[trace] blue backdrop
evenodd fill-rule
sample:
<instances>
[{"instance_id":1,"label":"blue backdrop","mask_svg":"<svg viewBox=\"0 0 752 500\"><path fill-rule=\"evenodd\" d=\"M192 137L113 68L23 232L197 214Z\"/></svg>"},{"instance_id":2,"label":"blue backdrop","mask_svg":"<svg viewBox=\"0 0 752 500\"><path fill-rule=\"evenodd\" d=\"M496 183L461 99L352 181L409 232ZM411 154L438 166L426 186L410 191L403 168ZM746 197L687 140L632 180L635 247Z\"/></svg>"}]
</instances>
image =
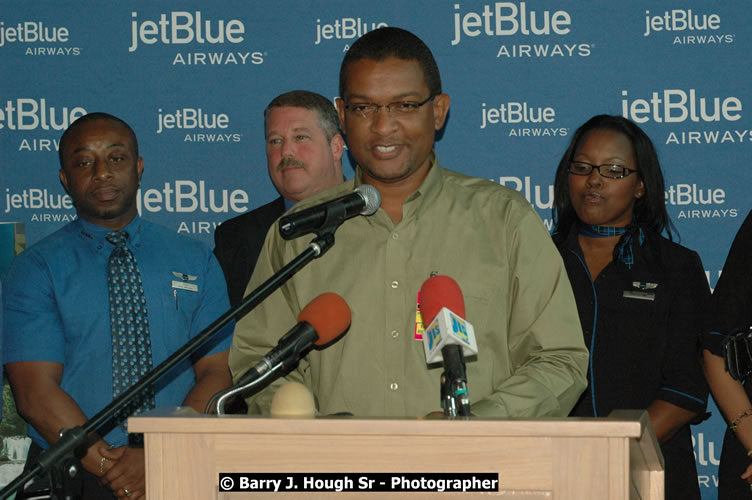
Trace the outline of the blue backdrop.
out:
<instances>
[{"instance_id":1,"label":"blue backdrop","mask_svg":"<svg viewBox=\"0 0 752 500\"><path fill-rule=\"evenodd\" d=\"M136 130L146 165L139 199L140 212L152 220L210 243L214 227L222 221L273 199L277 195L266 174L262 110L275 95L297 88L311 89L333 98L337 95L339 63L351 43L364 33L382 25L402 26L422 37L435 53L451 103L450 118L436 147L443 165L468 174L487 178L523 192L550 227L553 172L575 128L595 113L623 114L640 124L655 141L667 179L666 202L683 244L700 252L711 287L715 285L732 239L752 204L746 194L752 175L746 165L752 149L752 125L746 109L752 103L749 58L752 47L749 2L741 0L714 3L698 0L629 2L541 0L505 2L453 1L343 1L311 2L283 0L243 2L229 0L158 2L32 1L0 1L0 221L24 221L29 245L76 216L57 179L57 141L68 123L86 112L107 111L125 119ZM704 498L713 499L724 424L714 407L714 418L695 429L695 447Z\"/></svg>"}]
</instances>

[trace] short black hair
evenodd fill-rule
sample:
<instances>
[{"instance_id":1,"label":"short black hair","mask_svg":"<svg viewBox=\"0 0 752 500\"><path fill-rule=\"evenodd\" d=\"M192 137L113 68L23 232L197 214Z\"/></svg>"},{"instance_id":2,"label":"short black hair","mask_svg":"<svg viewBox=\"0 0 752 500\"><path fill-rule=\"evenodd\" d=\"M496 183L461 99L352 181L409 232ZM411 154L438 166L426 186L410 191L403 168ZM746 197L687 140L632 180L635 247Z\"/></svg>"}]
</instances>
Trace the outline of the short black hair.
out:
<instances>
[{"instance_id":1,"label":"short black hair","mask_svg":"<svg viewBox=\"0 0 752 500\"><path fill-rule=\"evenodd\" d=\"M58 146L59 160L61 168L64 168L64 160L63 153L70 136L79 128L85 124L94 121L101 120L113 122L123 126L127 131L130 136L134 146L135 158L139 158L138 143L135 132L125 121L113 115L102 112L92 112L78 118L68 127L62 135Z\"/></svg>"},{"instance_id":2,"label":"short black hair","mask_svg":"<svg viewBox=\"0 0 752 500\"><path fill-rule=\"evenodd\" d=\"M571 227L578 219L571 202L568 179L568 166L582 141L593 130L611 130L622 134L628 138L632 145L639 172L644 185L645 194L634 202L633 221L660 234L665 230L668 238L672 240L672 225L666 209L665 198L665 183L655 147L650 139L642 129L630 120L620 116L598 115L591 118L577 129L559 163L556 173L554 185L553 224L554 237L556 241L565 239Z\"/></svg>"},{"instance_id":3,"label":"short black hair","mask_svg":"<svg viewBox=\"0 0 752 500\"><path fill-rule=\"evenodd\" d=\"M272 108L283 107L297 107L315 111L317 114L320 125L326 136L327 141L331 141L333 136L340 133L338 115L334 104L325 97L317 93L305 90L294 90L282 94L274 98L264 110L264 126L266 134L266 122L269 112Z\"/></svg>"},{"instance_id":4,"label":"short black hair","mask_svg":"<svg viewBox=\"0 0 752 500\"><path fill-rule=\"evenodd\" d=\"M345 98L345 94L347 79L347 72L350 65L362 59L381 61L390 57L394 57L404 60L416 60L422 69L426 83L432 95L442 94L442 88L439 70L433 55L428 47L420 38L408 31L395 27L382 27L367 33L357 40L346 53L340 68L339 85L340 98Z\"/></svg>"}]
</instances>

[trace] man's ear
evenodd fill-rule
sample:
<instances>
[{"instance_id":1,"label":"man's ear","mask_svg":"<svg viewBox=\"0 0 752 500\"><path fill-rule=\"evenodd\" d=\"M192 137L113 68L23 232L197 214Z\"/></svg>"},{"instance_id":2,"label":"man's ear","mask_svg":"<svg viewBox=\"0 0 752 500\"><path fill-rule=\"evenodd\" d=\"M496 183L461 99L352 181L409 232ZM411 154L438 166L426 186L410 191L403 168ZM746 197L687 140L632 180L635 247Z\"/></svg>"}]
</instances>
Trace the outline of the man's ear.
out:
<instances>
[{"instance_id":1,"label":"man's ear","mask_svg":"<svg viewBox=\"0 0 752 500\"><path fill-rule=\"evenodd\" d=\"M140 157L137 160L137 168L138 180L140 186L140 184L144 167L143 163L143 159L144 158Z\"/></svg>"},{"instance_id":2,"label":"man's ear","mask_svg":"<svg viewBox=\"0 0 752 500\"><path fill-rule=\"evenodd\" d=\"M64 169L60 167L59 173L59 177L60 181L64 188L66 192L66 193L70 194L68 187L68 182L67 175Z\"/></svg>"},{"instance_id":3,"label":"man's ear","mask_svg":"<svg viewBox=\"0 0 752 500\"><path fill-rule=\"evenodd\" d=\"M450 96L444 93L436 95L432 103L434 114L434 126L436 131L438 131L444 126L450 105Z\"/></svg>"},{"instance_id":4,"label":"man's ear","mask_svg":"<svg viewBox=\"0 0 752 500\"><path fill-rule=\"evenodd\" d=\"M343 155L344 149L344 140L341 134L337 133L332 138L330 142L330 148L332 152L333 158L336 161L340 161Z\"/></svg>"},{"instance_id":5,"label":"man's ear","mask_svg":"<svg viewBox=\"0 0 752 500\"><path fill-rule=\"evenodd\" d=\"M344 100L340 97L335 98L335 102L339 118L340 126L341 131L345 131L345 121L344 117L345 113L345 105Z\"/></svg>"}]
</instances>

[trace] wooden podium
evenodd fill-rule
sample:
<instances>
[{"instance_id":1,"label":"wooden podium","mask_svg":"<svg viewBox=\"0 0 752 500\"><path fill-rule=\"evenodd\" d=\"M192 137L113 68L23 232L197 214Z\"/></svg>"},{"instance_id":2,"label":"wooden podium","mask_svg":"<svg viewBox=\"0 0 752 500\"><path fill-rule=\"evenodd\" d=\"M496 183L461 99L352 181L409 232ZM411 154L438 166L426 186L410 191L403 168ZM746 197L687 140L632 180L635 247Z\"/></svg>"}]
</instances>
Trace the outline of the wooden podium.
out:
<instances>
[{"instance_id":1,"label":"wooden podium","mask_svg":"<svg viewBox=\"0 0 752 500\"><path fill-rule=\"evenodd\" d=\"M468 421L340 418L288 419L236 416L221 417L184 413L161 409L128 420L129 432L145 432L148 500L266 498L384 498L434 499L438 493L347 493L234 493L218 492L219 472L256 473L329 472L371 473L490 472L499 473L499 493L440 493L440 498L481 498L574 500L663 499L663 460L646 413L638 411L617 411L607 418L591 419L577 418L525 420L472 419Z\"/></svg>"}]
</instances>

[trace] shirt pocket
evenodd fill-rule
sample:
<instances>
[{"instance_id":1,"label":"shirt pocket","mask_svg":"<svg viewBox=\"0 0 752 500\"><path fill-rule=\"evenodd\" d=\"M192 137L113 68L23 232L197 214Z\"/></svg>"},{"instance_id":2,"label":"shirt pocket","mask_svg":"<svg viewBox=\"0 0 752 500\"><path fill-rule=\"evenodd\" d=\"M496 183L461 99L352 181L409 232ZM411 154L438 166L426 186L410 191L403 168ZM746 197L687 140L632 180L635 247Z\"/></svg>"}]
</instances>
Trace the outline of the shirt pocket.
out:
<instances>
[{"instance_id":1,"label":"shirt pocket","mask_svg":"<svg viewBox=\"0 0 752 500\"><path fill-rule=\"evenodd\" d=\"M157 303L161 305L160 311L149 311L150 322L156 326L160 323L161 329L167 332L174 332L174 336L184 341L188 340L192 334L191 327L195 313L200 304L200 294L202 290L203 283L198 280L187 281L178 279L171 275L158 285L159 300Z\"/></svg>"}]
</instances>

